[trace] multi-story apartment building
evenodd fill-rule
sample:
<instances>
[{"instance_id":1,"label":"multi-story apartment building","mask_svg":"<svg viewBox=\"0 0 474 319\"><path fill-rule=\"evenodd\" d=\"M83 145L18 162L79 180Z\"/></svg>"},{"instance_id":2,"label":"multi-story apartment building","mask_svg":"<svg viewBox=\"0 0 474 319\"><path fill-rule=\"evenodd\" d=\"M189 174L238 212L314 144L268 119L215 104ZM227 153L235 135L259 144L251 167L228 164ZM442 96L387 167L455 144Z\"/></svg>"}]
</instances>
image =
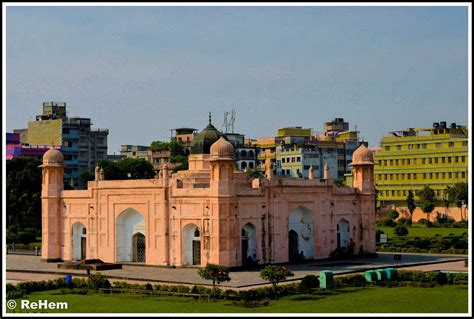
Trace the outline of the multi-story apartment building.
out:
<instances>
[{"instance_id":1,"label":"multi-story apartment building","mask_svg":"<svg viewBox=\"0 0 474 319\"><path fill-rule=\"evenodd\" d=\"M186 155L189 155L190 147L192 141L197 134L198 129L190 128L176 128L171 130L171 141L175 141L178 143L183 146L184 151Z\"/></svg>"},{"instance_id":2,"label":"multi-story apartment building","mask_svg":"<svg viewBox=\"0 0 474 319\"><path fill-rule=\"evenodd\" d=\"M65 170L64 179L65 183L75 187L79 186L81 172L87 172L93 174L96 161L107 159L107 145L108 129L103 129L91 130L92 124L90 118L78 118L76 117L68 118L66 114L66 102L43 102L43 113L36 116L36 121L29 121L27 129L14 130L20 134L20 140L29 145L45 145L49 146L60 147L64 157Z\"/></svg>"},{"instance_id":3,"label":"multi-story apartment building","mask_svg":"<svg viewBox=\"0 0 474 319\"><path fill-rule=\"evenodd\" d=\"M245 144L245 137L243 134L233 133L224 133L225 136L229 142L231 142L234 147L235 155L235 167L239 170L244 170L248 168L252 169L256 169L257 150L255 146L250 144Z\"/></svg>"},{"instance_id":4,"label":"multi-story apartment building","mask_svg":"<svg viewBox=\"0 0 474 319\"><path fill-rule=\"evenodd\" d=\"M37 158L38 160L42 160L43 154L51 148L49 146L39 145L27 145L20 142L21 138L19 133L6 133L6 160L10 160L15 157L22 156L27 156ZM56 149L60 149L60 147L56 147Z\"/></svg>"},{"instance_id":5,"label":"multi-story apartment building","mask_svg":"<svg viewBox=\"0 0 474 319\"><path fill-rule=\"evenodd\" d=\"M468 176L468 131L466 126L457 125L453 123L448 127L445 122L435 123L432 128L411 128L402 131L390 132L389 136L383 137L381 141L381 150L375 153L375 179L378 192L378 199L382 204L395 203L405 201L409 190L416 191L421 189L426 185L435 190L436 197L441 198L446 186L459 182L467 182Z\"/></svg>"},{"instance_id":6,"label":"multi-story apartment building","mask_svg":"<svg viewBox=\"0 0 474 319\"><path fill-rule=\"evenodd\" d=\"M147 160L149 160L149 151L150 147L141 145L121 145L120 155L123 157L132 158L141 158Z\"/></svg>"}]
</instances>

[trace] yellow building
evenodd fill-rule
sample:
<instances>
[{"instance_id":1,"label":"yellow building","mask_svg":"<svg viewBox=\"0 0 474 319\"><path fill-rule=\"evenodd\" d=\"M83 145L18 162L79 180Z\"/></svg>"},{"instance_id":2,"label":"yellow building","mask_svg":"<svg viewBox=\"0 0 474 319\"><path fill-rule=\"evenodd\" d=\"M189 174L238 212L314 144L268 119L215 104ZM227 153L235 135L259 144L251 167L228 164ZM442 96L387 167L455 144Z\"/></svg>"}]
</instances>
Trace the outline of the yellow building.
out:
<instances>
[{"instance_id":1,"label":"yellow building","mask_svg":"<svg viewBox=\"0 0 474 319\"><path fill-rule=\"evenodd\" d=\"M467 127L453 123L447 128L446 122L434 123L432 128L421 128L415 129L411 128L403 131L391 132L389 136L381 138L381 150L375 153L375 173L376 187L378 191L378 200L382 205L405 202L409 190L418 191L426 185L434 189L437 197L441 199L443 195L443 190L449 185L460 182L467 182L468 176L468 134Z\"/></svg>"}]
</instances>

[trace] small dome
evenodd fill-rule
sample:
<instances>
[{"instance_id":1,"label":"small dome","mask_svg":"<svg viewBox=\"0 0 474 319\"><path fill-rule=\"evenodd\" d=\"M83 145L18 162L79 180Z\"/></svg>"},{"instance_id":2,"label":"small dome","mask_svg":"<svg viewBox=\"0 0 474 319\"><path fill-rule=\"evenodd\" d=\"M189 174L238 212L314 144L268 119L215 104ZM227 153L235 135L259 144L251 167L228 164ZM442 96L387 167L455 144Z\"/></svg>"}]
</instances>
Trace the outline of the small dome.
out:
<instances>
[{"instance_id":1,"label":"small dome","mask_svg":"<svg viewBox=\"0 0 474 319\"><path fill-rule=\"evenodd\" d=\"M64 160L63 154L58 150L52 148L43 154L43 164L63 164Z\"/></svg>"},{"instance_id":2,"label":"small dome","mask_svg":"<svg viewBox=\"0 0 474 319\"><path fill-rule=\"evenodd\" d=\"M374 164L374 157L372 152L363 144L361 144L352 155L352 163L350 164Z\"/></svg>"},{"instance_id":3,"label":"small dome","mask_svg":"<svg viewBox=\"0 0 474 319\"><path fill-rule=\"evenodd\" d=\"M210 149L210 155L214 157L229 158L234 158L234 146L222 136L214 143L213 143Z\"/></svg>"}]
</instances>

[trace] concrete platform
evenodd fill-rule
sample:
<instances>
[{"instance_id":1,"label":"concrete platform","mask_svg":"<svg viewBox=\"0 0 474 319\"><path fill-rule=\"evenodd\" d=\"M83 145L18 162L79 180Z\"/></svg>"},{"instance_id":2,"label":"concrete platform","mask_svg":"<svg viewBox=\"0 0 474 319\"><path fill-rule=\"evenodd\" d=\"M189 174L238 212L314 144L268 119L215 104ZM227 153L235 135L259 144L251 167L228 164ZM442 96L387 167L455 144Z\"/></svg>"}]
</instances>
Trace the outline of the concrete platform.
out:
<instances>
[{"instance_id":1,"label":"concrete platform","mask_svg":"<svg viewBox=\"0 0 474 319\"><path fill-rule=\"evenodd\" d=\"M394 261L394 253L380 253L377 258L359 258L350 260L328 261L317 261L300 264L286 265L296 275L288 281L297 281L309 274L318 276L320 271L329 270L338 275L363 272L367 270L389 267L429 271L436 270L459 271L468 271L468 267L464 267L464 260L468 259L466 255L440 255L400 253L401 261ZM128 265L124 264L121 269L99 271L113 281L125 281L158 284L181 284L190 285L194 284L209 285L209 281L203 280L198 274L197 268L173 268L136 265ZM13 255L7 255L6 265L7 279L16 280L36 280L44 280L45 275L55 276L54 278L68 274L75 276L87 276L86 270L64 269L57 268L58 263L45 263L41 261L39 256ZM269 284L260 278L258 268L250 270L238 270L230 272L231 281L219 286L235 289L244 288ZM20 274L27 274L22 278ZM97 271L91 271L92 275Z\"/></svg>"}]
</instances>

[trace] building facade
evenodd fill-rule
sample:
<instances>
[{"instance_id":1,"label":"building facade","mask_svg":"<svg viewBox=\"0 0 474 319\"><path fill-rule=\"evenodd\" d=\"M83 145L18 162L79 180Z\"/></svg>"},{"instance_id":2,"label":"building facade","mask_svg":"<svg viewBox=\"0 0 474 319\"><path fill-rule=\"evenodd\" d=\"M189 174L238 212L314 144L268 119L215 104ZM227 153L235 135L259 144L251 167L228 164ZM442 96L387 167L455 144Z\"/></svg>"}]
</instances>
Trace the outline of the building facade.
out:
<instances>
[{"instance_id":1,"label":"building facade","mask_svg":"<svg viewBox=\"0 0 474 319\"><path fill-rule=\"evenodd\" d=\"M36 116L36 121L29 121L27 129L13 130L20 133L20 140L27 145L43 145L56 147L60 147L63 154L65 167L64 182L74 187L80 186L80 173L85 172L93 174L95 165L98 160L107 160L107 145L108 129L91 129L92 121L88 118L67 117L66 112L66 102L43 102L43 113Z\"/></svg>"},{"instance_id":2,"label":"building facade","mask_svg":"<svg viewBox=\"0 0 474 319\"><path fill-rule=\"evenodd\" d=\"M378 200L383 204L400 203L404 204L409 190L416 191L420 190L426 185L433 189L437 197L441 199L446 186L461 182L468 182L468 132L466 127L453 123L448 127L445 122L434 123L433 128L412 128L402 131L392 132L381 140L381 150L375 153L375 173L376 187L378 191Z\"/></svg>"},{"instance_id":3,"label":"building facade","mask_svg":"<svg viewBox=\"0 0 474 319\"><path fill-rule=\"evenodd\" d=\"M42 260L100 259L106 262L140 262L152 265L185 266L204 265L208 262L228 266L242 266L254 259L259 264L328 258L335 250L346 251L350 246L355 254L375 252L375 204L372 155L364 146L356 151L352 165L354 173L354 187L336 187L332 179L291 179L274 177L269 167L267 178L252 178L245 171L235 170L235 150L232 144L223 137L216 134L211 123L190 146L189 169L170 175L165 165L156 179L107 181L97 166L94 181L89 182L87 190L62 190L63 156L58 150L48 150L43 159L42 217L43 221Z\"/></svg>"}]
</instances>

